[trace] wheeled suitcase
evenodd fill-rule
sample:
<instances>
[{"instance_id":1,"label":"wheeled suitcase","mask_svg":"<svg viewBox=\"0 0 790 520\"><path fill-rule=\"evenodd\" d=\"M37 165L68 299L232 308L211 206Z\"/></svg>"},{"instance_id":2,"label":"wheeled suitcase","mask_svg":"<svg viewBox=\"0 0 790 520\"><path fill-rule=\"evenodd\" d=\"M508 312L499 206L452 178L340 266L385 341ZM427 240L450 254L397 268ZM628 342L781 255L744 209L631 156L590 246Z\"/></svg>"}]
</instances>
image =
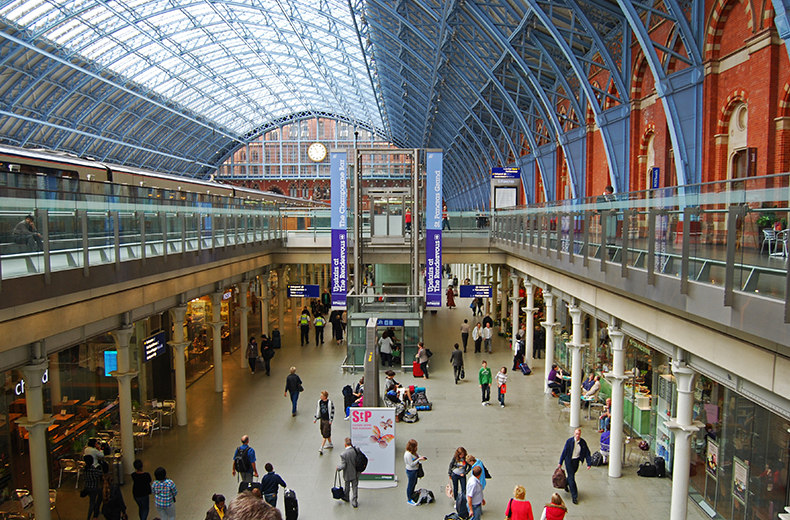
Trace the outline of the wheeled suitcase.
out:
<instances>
[{"instance_id":1,"label":"wheeled suitcase","mask_svg":"<svg viewBox=\"0 0 790 520\"><path fill-rule=\"evenodd\" d=\"M295 491L291 489L287 489L284 493L284 497L285 517L286 520L297 520L298 516L298 503Z\"/></svg>"},{"instance_id":2,"label":"wheeled suitcase","mask_svg":"<svg viewBox=\"0 0 790 520\"><path fill-rule=\"evenodd\" d=\"M519 368L520 368L524 376L525 375L530 375L532 371L526 363L522 363Z\"/></svg>"},{"instance_id":3,"label":"wheeled suitcase","mask_svg":"<svg viewBox=\"0 0 790 520\"><path fill-rule=\"evenodd\" d=\"M418 361L414 361L413 364L413 373L414 377L423 377L423 372Z\"/></svg>"}]
</instances>

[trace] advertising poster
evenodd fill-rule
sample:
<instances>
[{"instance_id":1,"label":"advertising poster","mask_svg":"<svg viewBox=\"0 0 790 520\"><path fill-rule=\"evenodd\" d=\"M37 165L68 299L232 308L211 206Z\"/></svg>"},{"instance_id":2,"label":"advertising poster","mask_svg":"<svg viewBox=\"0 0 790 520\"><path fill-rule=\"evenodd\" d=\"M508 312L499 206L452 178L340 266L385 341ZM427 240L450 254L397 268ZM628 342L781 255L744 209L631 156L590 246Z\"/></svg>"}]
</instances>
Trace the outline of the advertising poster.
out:
<instances>
[{"instance_id":1,"label":"advertising poster","mask_svg":"<svg viewBox=\"0 0 790 520\"><path fill-rule=\"evenodd\" d=\"M748 481L748 466L742 461L736 457L733 460L733 474L732 493L734 498L743 505L746 506L746 501Z\"/></svg>"},{"instance_id":2,"label":"advertising poster","mask_svg":"<svg viewBox=\"0 0 790 520\"><path fill-rule=\"evenodd\" d=\"M706 471L712 478L716 479L717 477L718 460L719 450L719 445L715 442L709 439L707 447L706 464Z\"/></svg>"},{"instance_id":3,"label":"advertising poster","mask_svg":"<svg viewBox=\"0 0 790 520\"><path fill-rule=\"evenodd\" d=\"M368 464L366 470L361 476L361 480L394 480L396 452L395 441L395 408L375 408L351 408L350 416L351 438L353 445L361 450L368 458Z\"/></svg>"},{"instance_id":4,"label":"advertising poster","mask_svg":"<svg viewBox=\"0 0 790 520\"><path fill-rule=\"evenodd\" d=\"M331 193L331 286L332 306L345 308L347 295L347 219L348 179L347 156L346 152L331 152L330 157Z\"/></svg>"},{"instance_id":5,"label":"advertising poster","mask_svg":"<svg viewBox=\"0 0 790 520\"><path fill-rule=\"evenodd\" d=\"M442 194L442 166L443 154L439 152L427 153L426 164L426 278L425 282L426 290L426 307L442 307L442 234L441 227L443 203Z\"/></svg>"}]
</instances>

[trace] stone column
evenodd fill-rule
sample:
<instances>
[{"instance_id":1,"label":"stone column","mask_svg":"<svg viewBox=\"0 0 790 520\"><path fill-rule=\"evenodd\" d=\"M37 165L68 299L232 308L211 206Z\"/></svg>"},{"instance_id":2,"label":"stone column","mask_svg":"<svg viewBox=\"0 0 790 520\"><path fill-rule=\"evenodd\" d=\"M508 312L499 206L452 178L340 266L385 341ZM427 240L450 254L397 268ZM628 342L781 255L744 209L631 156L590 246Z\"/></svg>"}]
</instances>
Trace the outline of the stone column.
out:
<instances>
[{"instance_id":1,"label":"stone column","mask_svg":"<svg viewBox=\"0 0 790 520\"><path fill-rule=\"evenodd\" d=\"M692 412L694 401L694 386L695 374L693 370L687 366L684 357L685 353L677 349L675 358L672 362L672 372L675 377L677 386L677 417L664 423L672 432L675 439L672 470L672 487L670 520L686 520L690 471L691 449L691 438L700 428L703 424L692 420Z\"/></svg>"},{"instance_id":2,"label":"stone column","mask_svg":"<svg viewBox=\"0 0 790 520\"><path fill-rule=\"evenodd\" d=\"M560 324L555 321L554 295L548 291L544 291L544 297L546 322L540 322L546 332L546 346L545 369L545 377L547 377L552 365L554 364L555 342L553 329ZM547 384L547 379L544 383L544 393L550 393L551 391Z\"/></svg>"},{"instance_id":3,"label":"stone column","mask_svg":"<svg viewBox=\"0 0 790 520\"><path fill-rule=\"evenodd\" d=\"M270 337L269 324L269 296L268 275L261 276L261 292L258 296L261 309L261 332L269 337Z\"/></svg>"},{"instance_id":4,"label":"stone column","mask_svg":"<svg viewBox=\"0 0 790 520\"><path fill-rule=\"evenodd\" d=\"M33 509L35 517L40 520L51 520L51 514L49 500L49 478L47 440L46 442L47 429L55 422L50 414L44 414L43 402L42 381L48 366L47 360L40 355L40 344L35 348L39 351L30 364L21 368L24 375L26 405L27 415L17 421L18 425L26 429L29 435L29 453L30 457L31 491L33 497L47 497L43 500L34 500Z\"/></svg>"},{"instance_id":5,"label":"stone column","mask_svg":"<svg viewBox=\"0 0 790 520\"><path fill-rule=\"evenodd\" d=\"M511 320L512 324L511 331L511 350L515 353L517 348L516 341L516 335L518 331L519 323L519 299L518 295L519 283L518 284L519 276L516 274L512 274L511 279L513 283L513 290L511 299L512 303L512 309Z\"/></svg>"},{"instance_id":6,"label":"stone column","mask_svg":"<svg viewBox=\"0 0 790 520\"><path fill-rule=\"evenodd\" d=\"M174 361L176 380L176 410L177 424L184 427L187 423L186 377L185 374L185 359L184 354L189 342L184 340L184 321L187 310L187 305L181 305L170 310L173 323L173 340L167 343L173 348Z\"/></svg>"},{"instance_id":7,"label":"stone column","mask_svg":"<svg viewBox=\"0 0 790 520\"><path fill-rule=\"evenodd\" d=\"M211 321L207 323L212 327L212 345L214 369L214 376L215 392L219 393L223 392L223 374L222 365L223 355L221 339L221 333L224 323L221 319L221 304L223 291L217 291L210 295L212 306L212 316Z\"/></svg>"},{"instance_id":8,"label":"stone column","mask_svg":"<svg viewBox=\"0 0 790 520\"><path fill-rule=\"evenodd\" d=\"M571 349L572 355L571 378L571 398L570 427L575 428L580 426L580 406L582 370L581 355L581 349L587 345L581 342L582 332L581 309L575 305L568 308L572 317L573 333L572 342L566 343L567 347Z\"/></svg>"},{"instance_id":9,"label":"stone column","mask_svg":"<svg viewBox=\"0 0 790 520\"><path fill-rule=\"evenodd\" d=\"M62 395L60 375L59 364L59 355L56 353L48 356L49 364L48 379L50 390L50 398L53 405L53 412L54 410L54 406L62 401Z\"/></svg>"},{"instance_id":10,"label":"stone column","mask_svg":"<svg viewBox=\"0 0 790 520\"><path fill-rule=\"evenodd\" d=\"M499 315L499 310L500 306L498 300L499 271L499 267L495 265L492 268L492 316L495 320ZM499 328L501 332L501 324Z\"/></svg>"},{"instance_id":11,"label":"stone column","mask_svg":"<svg viewBox=\"0 0 790 520\"><path fill-rule=\"evenodd\" d=\"M138 372L131 369L129 342L134 330L131 325L111 333L115 340L117 351L117 370L111 374L118 380L119 396L119 407L121 442L124 470L127 474L131 473L135 456L132 419L132 407L131 382L133 378L137 376Z\"/></svg>"},{"instance_id":12,"label":"stone column","mask_svg":"<svg viewBox=\"0 0 790 520\"><path fill-rule=\"evenodd\" d=\"M249 288L249 281L243 281L238 284L239 294L239 301L241 305L239 306L240 318L240 350L241 368L243 369L249 365L246 358L246 347L249 342L248 319L248 314L250 310L247 293Z\"/></svg>"},{"instance_id":13,"label":"stone column","mask_svg":"<svg viewBox=\"0 0 790 520\"><path fill-rule=\"evenodd\" d=\"M624 380L628 378L624 373L624 334L619 328L610 326L608 332L611 342L613 357L612 371L606 374L606 379L612 384L612 396L610 426L610 456L608 473L611 478L621 478L622 472L624 397Z\"/></svg>"},{"instance_id":14,"label":"stone column","mask_svg":"<svg viewBox=\"0 0 790 520\"><path fill-rule=\"evenodd\" d=\"M529 281L525 281L526 297L526 306L524 310L526 314L525 335L525 363L530 364L532 359L534 336L534 285Z\"/></svg>"},{"instance_id":15,"label":"stone column","mask_svg":"<svg viewBox=\"0 0 790 520\"><path fill-rule=\"evenodd\" d=\"M504 332L504 321L507 311L507 299L508 301L507 292L508 287L507 282L508 278L504 266L500 265L500 285L499 289L501 302L499 309L499 331L500 333Z\"/></svg>"},{"instance_id":16,"label":"stone column","mask_svg":"<svg viewBox=\"0 0 790 520\"><path fill-rule=\"evenodd\" d=\"M285 269L281 267L276 270L278 277L277 293L278 295L278 327L280 330L281 338L284 337L285 331L284 322L285 300L286 290L284 276ZM295 312L292 314L296 315L299 313Z\"/></svg>"}]
</instances>

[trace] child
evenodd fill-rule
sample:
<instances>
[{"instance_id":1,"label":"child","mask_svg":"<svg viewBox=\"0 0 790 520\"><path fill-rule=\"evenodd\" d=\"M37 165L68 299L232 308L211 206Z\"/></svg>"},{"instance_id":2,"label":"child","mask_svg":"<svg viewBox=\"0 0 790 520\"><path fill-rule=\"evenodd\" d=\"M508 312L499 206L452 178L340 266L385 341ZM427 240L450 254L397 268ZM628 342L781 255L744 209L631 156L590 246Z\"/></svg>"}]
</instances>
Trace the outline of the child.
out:
<instances>
[{"instance_id":1,"label":"child","mask_svg":"<svg viewBox=\"0 0 790 520\"><path fill-rule=\"evenodd\" d=\"M498 399L500 403L501 407L505 407L505 396L507 388L506 384L507 380L507 368L503 366L496 375L496 381L498 388Z\"/></svg>"}]
</instances>

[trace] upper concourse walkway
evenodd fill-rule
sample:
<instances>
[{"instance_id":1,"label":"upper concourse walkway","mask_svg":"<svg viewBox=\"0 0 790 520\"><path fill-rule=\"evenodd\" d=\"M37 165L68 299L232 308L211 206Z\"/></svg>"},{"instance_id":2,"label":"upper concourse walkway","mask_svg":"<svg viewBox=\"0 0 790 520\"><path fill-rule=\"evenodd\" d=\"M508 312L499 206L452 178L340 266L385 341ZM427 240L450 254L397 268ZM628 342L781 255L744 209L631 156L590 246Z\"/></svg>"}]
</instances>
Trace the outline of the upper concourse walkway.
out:
<instances>
[{"instance_id":1,"label":"upper concourse walkway","mask_svg":"<svg viewBox=\"0 0 790 520\"><path fill-rule=\"evenodd\" d=\"M499 211L491 216L477 212L449 212L450 229L443 231L444 262L499 264L570 301L575 299L588 314L617 319L636 336L652 339L669 354L676 345L699 357L697 366L790 413L790 375L786 289L789 282L787 266L788 231L769 236L763 229L764 222L780 221L788 206L787 175L620 194L605 202L598 198L570 200ZM16 223L32 206L44 238L43 251L3 253L6 244L0 244L3 298L0 302L0 330L3 334L7 367L25 362L29 344L46 338L50 353L75 339L118 329L123 313L136 320L197 297L287 264L330 262L329 209L277 209L229 198L199 203L179 199L163 201L112 195L78 196L27 190L3 200L9 210L0 216ZM408 246L370 242L369 214L362 212L365 263L408 263ZM740 360L747 354L755 361L746 367Z\"/></svg>"}]
</instances>

